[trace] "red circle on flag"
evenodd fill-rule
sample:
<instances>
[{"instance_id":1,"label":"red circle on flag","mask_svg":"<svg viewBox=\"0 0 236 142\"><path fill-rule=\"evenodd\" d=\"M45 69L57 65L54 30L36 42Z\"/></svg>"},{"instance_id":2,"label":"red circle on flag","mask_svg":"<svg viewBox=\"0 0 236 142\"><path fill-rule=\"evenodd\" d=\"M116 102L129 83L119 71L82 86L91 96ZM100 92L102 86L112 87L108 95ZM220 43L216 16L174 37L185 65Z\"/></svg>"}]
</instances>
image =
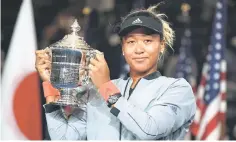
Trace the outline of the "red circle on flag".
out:
<instances>
[{"instance_id":1,"label":"red circle on flag","mask_svg":"<svg viewBox=\"0 0 236 142\"><path fill-rule=\"evenodd\" d=\"M15 92L13 100L13 109L16 121L17 124L22 133L30 140L41 140L42 138L42 131L41 110L41 105L40 92L38 79L38 75L35 71L25 77L19 84Z\"/></svg>"}]
</instances>

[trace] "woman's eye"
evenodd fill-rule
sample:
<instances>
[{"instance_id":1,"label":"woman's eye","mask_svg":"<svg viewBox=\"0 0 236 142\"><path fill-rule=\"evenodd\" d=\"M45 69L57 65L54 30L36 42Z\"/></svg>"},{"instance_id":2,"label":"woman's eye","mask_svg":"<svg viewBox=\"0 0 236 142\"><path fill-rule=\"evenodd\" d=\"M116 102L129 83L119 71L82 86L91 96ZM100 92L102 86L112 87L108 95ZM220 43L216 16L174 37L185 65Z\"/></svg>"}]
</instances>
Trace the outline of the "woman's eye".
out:
<instances>
[{"instance_id":1,"label":"woman's eye","mask_svg":"<svg viewBox=\"0 0 236 142\"><path fill-rule=\"evenodd\" d=\"M145 43L151 43L153 41L151 40L144 40Z\"/></svg>"},{"instance_id":2,"label":"woman's eye","mask_svg":"<svg viewBox=\"0 0 236 142\"><path fill-rule=\"evenodd\" d=\"M136 41L129 41L126 43L131 44L135 42Z\"/></svg>"}]
</instances>

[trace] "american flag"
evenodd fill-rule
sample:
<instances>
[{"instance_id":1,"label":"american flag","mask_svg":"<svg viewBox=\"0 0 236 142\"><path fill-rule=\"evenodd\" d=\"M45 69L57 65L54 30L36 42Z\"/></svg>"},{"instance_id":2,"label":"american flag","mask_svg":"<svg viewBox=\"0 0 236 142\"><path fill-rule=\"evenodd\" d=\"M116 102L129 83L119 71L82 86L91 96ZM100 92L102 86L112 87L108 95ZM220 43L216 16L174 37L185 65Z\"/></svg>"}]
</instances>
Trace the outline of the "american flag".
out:
<instances>
[{"instance_id":1,"label":"american flag","mask_svg":"<svg viewBox=\"0 0 236 142\"><path fill-rule=\"evenodd\" d=\"M181 44L179 57L178 62L176 66L176 75L174 75L178 78L184 78L189 82L192 87L194 94L196 91L196 77L193 72L194 68L193 69L194 61L192 54L191 47L191 30L188 28L186 28L184 32L184 34L181 40Z\"/></svg>"},{"instance_id":2,"label":"american flag","mask_svg":"<svg viewBox=\"0 0 236 142\"><path fill-rule=\"evenodd\" d=\"M226 107L226 62L224 58L225 38L224 39L225 32L226 16L227 9L226 5L227 0L218 0L216 4L216 10L215 17L213 25L211 41L209 48L206 62L203 67L201 80L196 97L197 101L197 110L193 124L191 128L193 133L196 137L196 139L201 140L219 140L221 136L222 132L222 127L224 126Z\"/></svg>"},{"instance_id":3,"label":"american flag","mask_svg":"<svg viewBox=\"0 0 236 142\"><path fill-rule=\"evenodd\" d=\"M194 75L194 71L198 70L197 69L196 67L194 69L194 65L196 66L196 62L194 62L195 60L192 55L191 44L191 31L189 28L185 28L184 34L181 40L181 46L179 50L180 51L179 56L179 58L176 67L176 72L175 77L180 78L185 78L190 84L193 90L194 94L196 94L197 87L196 84L196 72ZM191 140L191 135L190 131L186 134L185 139L186 140Z\"/></svg>"}]
</instances>

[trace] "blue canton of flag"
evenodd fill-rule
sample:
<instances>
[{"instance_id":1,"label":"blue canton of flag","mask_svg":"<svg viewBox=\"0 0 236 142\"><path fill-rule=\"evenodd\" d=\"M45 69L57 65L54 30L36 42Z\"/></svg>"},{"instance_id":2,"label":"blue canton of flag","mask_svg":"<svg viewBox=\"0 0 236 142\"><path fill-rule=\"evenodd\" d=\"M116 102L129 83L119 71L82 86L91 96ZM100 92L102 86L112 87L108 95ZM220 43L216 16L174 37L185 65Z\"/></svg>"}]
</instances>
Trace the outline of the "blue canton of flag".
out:
<instances>
[{"instance_id":1,"label":"blue canton of flag","mask_svg":"<svg viewBox=\"0 0 236 142\"><path fill-rule=\"evenodd\" d=\"M192 67L193 63L193 59L191 51L191 30L188 28L186 28L184 34L184 35L181 40L181 44L179 57L178 62L176 66L176 77L179 78L184 78L189 82L193 89L193 90L195 94L196 86L196 80L194 75L193 74L193 69Z\"/></svg>"}]
</instances>

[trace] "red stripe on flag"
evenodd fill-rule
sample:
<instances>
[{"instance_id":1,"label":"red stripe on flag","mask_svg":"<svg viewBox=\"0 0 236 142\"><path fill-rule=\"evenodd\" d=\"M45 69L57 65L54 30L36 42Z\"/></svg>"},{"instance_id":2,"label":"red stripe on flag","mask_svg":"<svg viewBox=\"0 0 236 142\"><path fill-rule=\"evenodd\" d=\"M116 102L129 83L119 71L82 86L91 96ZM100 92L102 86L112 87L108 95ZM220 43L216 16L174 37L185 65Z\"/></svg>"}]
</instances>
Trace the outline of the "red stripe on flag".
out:
<instances>
[{"instance_id":1,"label":"red stripe on flag","mask_svg":"<svg viewBox=\"0 0 236 142\"><path fill-rule=\"evenodd\" d=\"M200 84L201 85L205 87L206 83L206 78L203 74Z\"/></svg>"},{"instance_id":2,"label":"red stripe on flag","mask_svg":"<svg viewBox=\"0 0 236 142\"><path fill-rule=\"evenodd\" d=\"M197 95L197 87L196 86L192 86L192 89L195 96Z\"/></svg>"},{"instance_id":3,"label":"red stripe on flag","mask_svg":"<svg viewBox=\"0 0 236 142\"><path fill-rule=\"evenodd\" d=\"M219 116L220 120L225 121L226 119L225 113L223 112L219 112Z\"/></svg>"},{"instance_id":4,"label":"red stripe on flag","mask_svg":"<svg viewBox=\"0 0 236 142\"><path fill-rule=\"evenodd\" d=\"M197 102L197 108L200 112L200 121L198 122L194 121L191 126L191 130L194 136L196 136L197 135L200 128L201 121L203 116L204 116L206 109L206 105L199 99L198 98L196 104Z\"/></svg>"},{"instance_id":5,"label":"red stripe on flag","mask_svg":"<svg viewBox=\"0 0 236 142\"><path fill-rule=\"evenodd\" d=\"M206 106L202 100L198 99L197 102L197 107L198 107L200 111L200 116L201 114L200 119L201 121L202 119L202 118L204 115L206 110ZM199 123L200 123L200 122L199 121Z\"/></svg>"},{"instance_id":6,"label":"red stripe on flag","mask_svg":"<svg viewBox=\"0 0 236 142\"><path fill-rule=\"evenodd\" d=\"M195 137L198 133L200 125L198 123L194 122L193 122L190 127L192 133Z\"/></svg>"},{"instance_id":7,"label":"red stripe on flag","mask_svg":"<svg viewBox=\"0 0 236 142\"><path fill-rule=\"evenodd\" d=\"M220 117L219 111L210 121L207 125L206 124L205 130L201 139L202 140L206 140L206 139L210 134L217 126L217 125L219 122L219 115Z\"/></svg>"},{"instance_id":8,"label":"red stripe on flag","mask_svg":"<svg viewBox=\"0 0 236 142\"><path fill-rule=\"evenodd\" d=\"M221 100L226 100L226 93L221 93Z\"/></svg>"},{"instance_id":9,"label":"red stripe on flag","mask_svg":"<svg viewBox=\"0 0 236 142\"><path fill-rule=\"evenodd\" d=\"M221 72L220 75L220 80L226 80L226 72Z\"/></svg>"},{"instance_id":10,"label":"red stripe on flag","mask_svg":"<svg viewBox=\"0 0 236 142\"><path fill-rule=\"evenodd\" d=\"M198 108L202 113L204 111L206 107L204 103L203 104L202 100L199 99L198 98L196 103Z\"/></svg>"}]
</instances>

